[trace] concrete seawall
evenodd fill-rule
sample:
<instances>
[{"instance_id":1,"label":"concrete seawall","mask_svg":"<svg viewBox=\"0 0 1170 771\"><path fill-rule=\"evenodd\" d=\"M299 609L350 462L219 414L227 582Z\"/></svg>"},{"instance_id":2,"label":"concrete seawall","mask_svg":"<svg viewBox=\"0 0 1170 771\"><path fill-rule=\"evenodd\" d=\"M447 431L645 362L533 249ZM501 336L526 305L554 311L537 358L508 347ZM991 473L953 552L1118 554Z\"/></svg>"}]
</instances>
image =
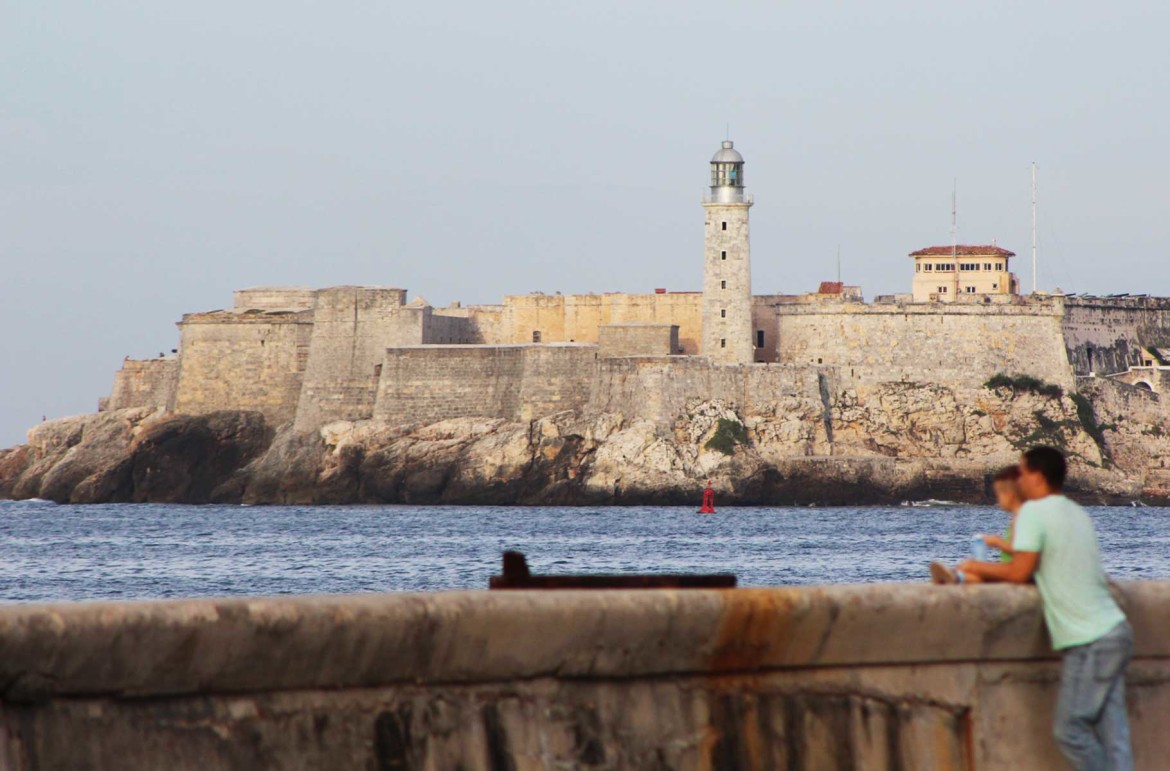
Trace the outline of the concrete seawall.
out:
<instances>
[{"instance_id":1,"label":"concrete seawall","mask_svg":"<svg viewBox=\"0 0 1170 771\"><path fill-rule=\"evenodd\" d=\"M514 769L563 768L698 769L1061 769L1049 729L1059 663L1048 649L1035 591L1030 588L887 585L712 591L485 592L13 606L0 607L0 769ZM1170 583L1133 583L1121 587L1138 641L1128 691L1138 768L1158 769L1170 750Z\"/></svg>"}]
</instances>

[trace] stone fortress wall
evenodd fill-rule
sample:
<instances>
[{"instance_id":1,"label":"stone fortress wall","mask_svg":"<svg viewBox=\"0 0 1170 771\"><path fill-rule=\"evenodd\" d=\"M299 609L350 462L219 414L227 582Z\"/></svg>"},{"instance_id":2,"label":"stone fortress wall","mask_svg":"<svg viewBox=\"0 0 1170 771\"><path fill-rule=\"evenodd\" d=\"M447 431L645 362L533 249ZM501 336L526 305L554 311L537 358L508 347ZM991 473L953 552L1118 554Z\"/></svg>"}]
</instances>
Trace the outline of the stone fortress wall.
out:
<instances>
[{"instance_id":1,"label":"stone fortress wall","mask_svg":"<svg viewBox=\"0 0 1170 771\"><path fill-rule=\"evenodd\" d=\"M151 359L139 360L125 359L122 368L116 372L110 396L101 400L101 410L113 410L132 408L147 408L166 411L174 411L178 383L179 361L177 356L172 355Z\"/></svg>"},{"instance_id":2,"label":"stone fortress wall","mask_svg":"<svg viewBox=\"0 0 1170 771\"><path fill-rule=\"evenodd\" d=\"M1067 387L1073 386L1073 373L1068 363L1062 335L1062 309L1056 301L1043 300L1025 305L969 305L949 304L855 305L844 307L812 304L786 307L779 318L780 361L791 364L836 366L851 379L868 383L893 381L932 382L954 386L978 386L994 374L1029 375Z\"/></svg>"},{"instance_id":3,"label":"stone fortress wall","mask_svg":"<svg viewBox=\"0 0 1170 771\"><path fill-rule=\"evenodd\" d=\"M1077 375L1097 374L1102 375L1124 372L1129 366L1142 366L1148 357L1143 356L1143 349L1170 346L1170 299L1149 297L1092 297L1072 296L1063 298L1064 314L1062 326L1068 357Z\"/></svg>"},{"instance_id":4,"label":"stone fortress wall","mask_svg":"<svg viewBox=\"0 0 1170 771\"><path fill-rule=\"evenodd\" d=\"M105 407L148 406L191 415L229 409L261 411L273 426L295 419L296 429L309 432L332 421L370 419L410 422L470 416L528 419L561 410L613 410L667 424L670 410L715 397L746 406L756 393L821 398L823 390L894 381L929 382L960 389L978 388L993 374L1028 375L1071 389L1077 376L1114 374L1145 363L1150 347L1170 342L1170 301L1146 298L1035 297L988 303L881 303L812 301L806 296L756 296L752 312L765 344L756 354L765 364L719 365L686 353L700 332L701 295L692 293L629 295L535 295L505 298L503 305L434 308L420 299L408 303L406 290L374 287L335 287L321 290L267 288L237 292L234 309L183 316L178 358L125 362Z\"/></svg>"},{"instance_id":5,"label":"stone fortress wall","mask_svg":"<svg viewBox=\"0 0 1170 771\"><path fill-rule=\"evenodd\" d=\"M679 329L678 325L641 322L603 325L599 330L598 355L602 357L653 356L667 356L680 354Z\"/></svg>"},{"instance_id":6,"label":"stone fortress wall","mask_svg":"<svg viewBox=\"0 0 1170 771\"><path fill-rule=\"evenodd\" d=\"M228 409L259 411L271 424L278 425L294 418L300 396L314 322L313 310L274 310L221 311L185 315L180 323L179 367L173 411L183 414L200 414Z\"/></svg>"}]
</instances>

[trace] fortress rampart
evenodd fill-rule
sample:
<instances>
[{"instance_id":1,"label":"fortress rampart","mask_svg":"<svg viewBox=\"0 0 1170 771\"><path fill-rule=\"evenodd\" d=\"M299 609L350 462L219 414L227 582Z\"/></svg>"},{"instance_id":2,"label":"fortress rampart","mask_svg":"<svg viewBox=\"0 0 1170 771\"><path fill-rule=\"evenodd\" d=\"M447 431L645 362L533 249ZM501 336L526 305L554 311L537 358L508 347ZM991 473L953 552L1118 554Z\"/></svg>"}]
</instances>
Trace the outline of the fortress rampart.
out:
<instances>
[{"instance_id":1,"label":"fortress rampart","mask_svg":"<svg viewBox=\"0 0 1170 771\"><path fill-rule=\"evenodd\" d=\"M1142 347L1170 345L1170 300L1163 298L1141 297L1068 297L1063 300L1065 313L1062 327L1069 359L1077 375L1095 373L1101 375L1123 372L1129 367L1143 364Z\"/></svg>"},{"instance_id":2,"label":"fortress rampart","mask_svg":"<svg viewBox=\"0 0 1170 771\"><path fill-rule=\"evenodd\" d=\"M135 360L126 359L121 370L117 371L110 396L103 403L103 409L148 408L167 411L174 411L178 383L179 363L177 356L166 356L155 359Z\"/></svg>"},{"instance_id":3,"label":"fortress rampart","mask_svg":"<svg viewBox=\"0 0 1170 771\"><path fill-rule=\"evenodd\" d=\"M505 298L504 305L434 308L420 300L408 303L406 290L374 287L337 287L319 290L266 288L236 292L235 309L183 316L179 359L127 361L105 406L145 406L193 415L222 410L259 410L273 426L293 420L298 431L312 431L332 421L370 419L411 422L470 416L528 419L564 410L616 410L665 425L688 403L716 398L741 407L752 400L753 387L774 402L782 395L833 401L840 388L895 382L928 383L959 390L978 388L993 374L1028 375L1072 390L1078 375L1111 375L1148 362L1149 351L1170 341L1170 301L1152 298L1005 297L986 302L871 304L768 295L752 298L759 359L771 363L719 364L689 353L701 314L701 295L689 293L641 295L535 295Z\"/></svg>"},{"instance_id":4,"label":"fortress rampart","mask_svg":"<svg viewBox=\"0 0 1170 771\"><path fill-rule=\"evenodd\" d=\"M836 366L850 379L869 383L894 381L933 382L949 386L978 386L994 374L1029 375L1067 387L1073 385L1073 373L1068 363L1062 332L1063 309L1057 302L1045 301L1024 305L988 304L817 305L812 304L785 306L779 317L779 360L791 364Z\"/></svg>"},{"instance_id":5,"label":"fortress rampart","mask_svg":"<svg viewBox=\"0 0 1170 771\"><path fill-rule=\"evenodd\" d=\"M240 313L218 312L185 315L180 323L179 371L174 407L177 413L200 414L226 409L259 411L275 426L294 418L301 392L310 339L314 328L314 311L249 311Z\"/></svg>"},{"instance_id":6,"label":"fortress rampart","mask_svg":"<svg viewBox=\"0 0 1170 771\"><path fill-rule=\"evenodd\" d=\"M386 351L376 406L369 417L392 424L435 422L449 418L476 416L526 420L566 410L578 410L588 404L597 361L596 346L580 344L551 344L519 346L426 346L408 348L393 348Z\"/></svg>"},{"instance_id":7,"label":"fortress rampart","mask_svg":"<svg viewBox=\"0 0 1170 771\"><path fill-rule=\"evenodd\" d=\"M188 769L435 768L494 769L597 768L631 769L954 770L1062 767L1050 732L1060 664L1047 645L1036 591L1027 586L872 585L773 589L449 593L56 605L11 605L0 609L0 671L2 678L0 769ZM1137 642L1127 690L1137 769L1158 769L1170 750L1164 717L1170 709L1169 584L1149 582L1120 587Z\"/></svg>"}]
</instances>

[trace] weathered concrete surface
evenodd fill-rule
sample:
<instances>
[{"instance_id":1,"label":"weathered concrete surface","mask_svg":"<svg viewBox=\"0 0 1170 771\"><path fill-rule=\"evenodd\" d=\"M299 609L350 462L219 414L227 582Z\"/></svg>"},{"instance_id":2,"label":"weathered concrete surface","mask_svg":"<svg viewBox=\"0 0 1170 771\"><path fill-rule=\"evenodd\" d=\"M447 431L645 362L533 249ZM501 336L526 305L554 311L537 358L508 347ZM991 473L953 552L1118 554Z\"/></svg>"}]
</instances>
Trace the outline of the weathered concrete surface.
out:
<instances>
[{"instance_id":1,"label":"weathered concrete surface","mask_svg":"<svg viewBox=\"0 0 1170 771\"><path fill-rule=\"evenodd\" d=\"M181 769L211 768L532 769L554 768L689 769L931 769L1061 768L1049 730L1058 663L1047 647L1035 590L1025 587L946 587L889 585L743 590L452 593L0 607L0 768ZM1155 769L1170 750L1170 735L1164 729L1170 694L1170 583L1140 583L1121 587L1138 643L1128 688L1138 768Z\"/></svg>"}]
</instances>

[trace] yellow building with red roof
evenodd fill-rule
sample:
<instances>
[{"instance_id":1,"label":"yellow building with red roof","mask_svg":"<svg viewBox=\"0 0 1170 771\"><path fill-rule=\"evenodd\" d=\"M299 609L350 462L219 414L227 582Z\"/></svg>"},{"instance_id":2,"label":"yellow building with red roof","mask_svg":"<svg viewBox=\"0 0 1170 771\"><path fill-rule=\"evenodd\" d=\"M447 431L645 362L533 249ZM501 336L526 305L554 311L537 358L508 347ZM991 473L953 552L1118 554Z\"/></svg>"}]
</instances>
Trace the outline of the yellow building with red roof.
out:
<instances>
[{"instance_id":1,"label":"yellow building with red roof","mask_svg":"<svg viewBox=\"0 0 1170 771\"><path fill-rule=\"evenodd\" d=\"M1010 261L1015 255L1012 251L993 245L978 245L932 246L912 252L909 256L916 262L912 289L914 302L952 302L998 295L1018 295L1018 280L1010 269Z\"/></svg>"}]
</instances>

